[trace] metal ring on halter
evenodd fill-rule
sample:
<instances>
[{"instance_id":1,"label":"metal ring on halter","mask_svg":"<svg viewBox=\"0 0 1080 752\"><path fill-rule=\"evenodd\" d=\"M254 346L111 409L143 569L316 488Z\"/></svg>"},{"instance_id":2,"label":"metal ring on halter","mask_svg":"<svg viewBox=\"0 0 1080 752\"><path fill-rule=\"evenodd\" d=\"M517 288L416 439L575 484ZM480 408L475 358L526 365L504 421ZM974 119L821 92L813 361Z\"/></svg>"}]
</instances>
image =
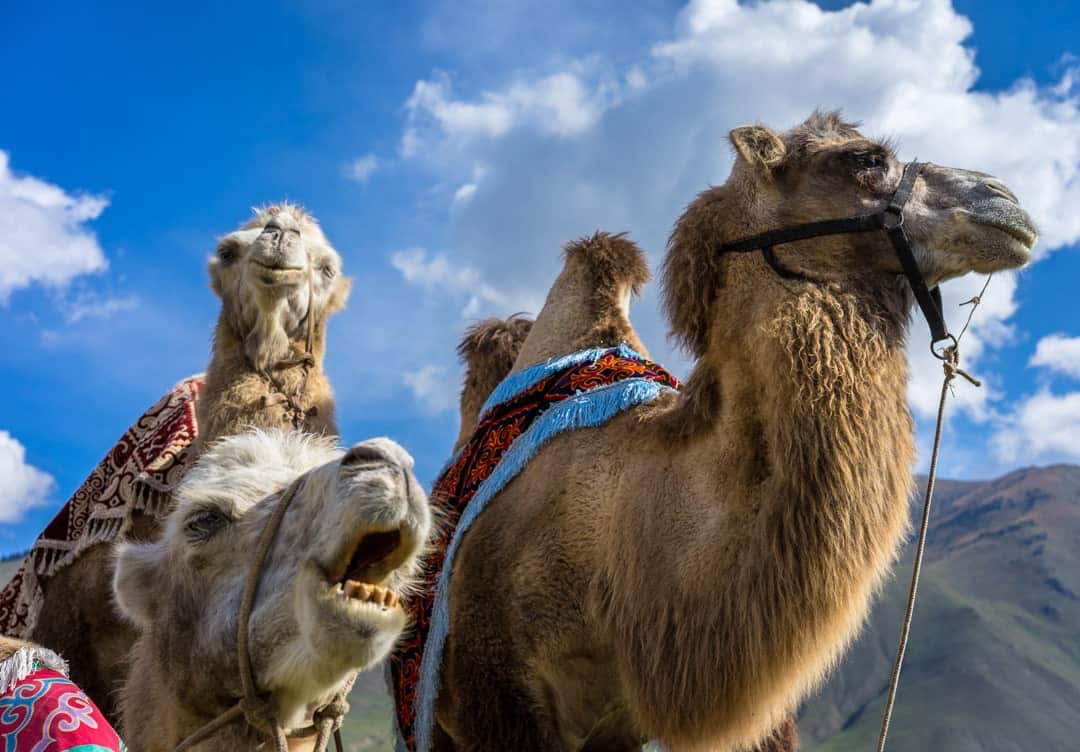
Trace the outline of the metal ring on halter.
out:
<instances>
[{"instance_id":1,"label":"metal ring on halter","mask_svg":"<svg viewBox=\"0 0 1080 752\"><path fill-rule=\"evenodd\" d=\"M936 358L943 361L946 360L948 350L958 348L958 342L955 336L948 332L945 338L934 340L930 343L930 351ZM946 341L950 339L952 343L950 346L946 347L940 353L934 348L937 343Z\"/></svg>"}]
</instances>

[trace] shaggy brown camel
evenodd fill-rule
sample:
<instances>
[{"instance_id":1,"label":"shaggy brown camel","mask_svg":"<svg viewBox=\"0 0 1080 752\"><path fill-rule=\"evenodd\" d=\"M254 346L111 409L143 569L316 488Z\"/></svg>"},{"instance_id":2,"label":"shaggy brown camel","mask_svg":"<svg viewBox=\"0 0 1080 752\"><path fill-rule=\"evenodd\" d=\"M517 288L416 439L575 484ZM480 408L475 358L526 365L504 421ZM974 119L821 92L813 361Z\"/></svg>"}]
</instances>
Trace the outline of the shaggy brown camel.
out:
<instances>
[{"instance_id":1,"label":"shaggy brown camel","mask_svg":"<svg viewBox=\"0 0 1080 752\"><path fill-rule=\"evenodd\" d=\"M332 391L322 369L327 319L346 304L351 282L341 274L341 260L313 217L294 205L285 203L260 210L253 219L220 240L209 266L211 286L222 302L204 387L197 406L199 433L193 451L198 452L213 441L251 427L293 428L296 414L288 400L303 385L296 407L304 414L303 429L317 433L336 434ZM118 719L116 696L124 675L124 661L137 635L112 607L113 545L102 543L84 552L78 559L41 583L45 602L28 638L61 654L69 663L72 677L115 723ZM135 540L151 540L161 530L158 518L135 512L125 537Z\"/></svg>"},{"instance_id":2,"label":"shaggy brown camel","mask_svg":"<svg viewBox=\"0 0 1080 752\"><path fill-rule=\"evenodd\" d=\"M247 632L255 685L262 696L270 698L274 715L285 731L310 725L313 713L348 688L356 674L383 659L407 623L397 594L409 585L416 555L427 539L431 519L426 496L412 472L412 457L388 438L364 441L343 452L332 439L294 431L254 430L226 438L208 448L174 493L174 505L158 541L120 546L115 581L117 603L140 629L122 695L123 734L131 749L140 752L171 752L182 740L235 705L242 696L237 638L239 604L264 528L291 483L298 483L263 566ZM269 738L239 719L194 748L204 752L270 749Z\"/></svg>"},{"instance_id":3,"label":"shaggy brown camel","mask_svg":"<svg viewBox=\"0 0 1080 752\"><path fill-rule=\"evenodd\" d=\"M628 316L630 299L652 278L644 252L624 235L599 232L564 245L564 266L548 294L543 308L525 338L512 370L516 372L551 358L582 349L628 344L644 356L649 355ZM480 407L494 388L511 370L509 365L502 371L489 360L483 364L474 354L478 344L503 334L502 322L492 319L468 330L459 350L467 364L466 387L462 394L462 432L455 446L455 452L471 435ZM793 752L800 748L795 720L789 717L757 747L757 752ZM450 721L454 715L452 692L445 687L440 696L439 719ZM444 735L439 735L438 744L449 751L453 743ZM486 376L484 389L473 389L479 377ZM472 422L466 422L466 415L472 415ZM466 403L476 406L467 410Z\"/></svg>"},{"instance_id":4,"label":"shaggy brown camel","mask_svg":"<svg viewBox=\"0 0 1080 752\"><path fill-rule=\"evenodd\" d=\"M476 323L468 328L457 350L458 354L466 369L459 401L460 417L459 434L454 444L453 452L457 452L471 436L476 427L482 406L495 387L510 373L521 346L531 329L533 321L518 314L504 320L493 318Z\"/></svg>"},{"instance_id":5,"label":"shaggy brown camel","mask_svg":"<svg viewBox=\"0 0 1080 752\"><path fill-rule=\"evenodd\" d=\"M736 160L727 183L701 193L675 224L664 266L664 303L675 335L698 359L682 393L630 411L597 428L564 434L547 445L474 523L457 554L443 686L453 699L453 717L438 719L458 750L629 750L652 738L675 750L734 750L755 744L780 723L836 662L860 625L907 528L914 441L907 403L905 341L913 298L892 247L881 233L837 235L777 246L776 261L804 278L783 277L758 253L716 255L717 245L794 224L880 211L898 187L904 168L887 146L866 138L835 114L817 114L780 136L762 125L732 130ZM929 165L922 169L904 213L920 271L930 286L971 271L985 273L1026 264L1037 232L1006 186L986 174Z\"/></svg>"}]
</instances>

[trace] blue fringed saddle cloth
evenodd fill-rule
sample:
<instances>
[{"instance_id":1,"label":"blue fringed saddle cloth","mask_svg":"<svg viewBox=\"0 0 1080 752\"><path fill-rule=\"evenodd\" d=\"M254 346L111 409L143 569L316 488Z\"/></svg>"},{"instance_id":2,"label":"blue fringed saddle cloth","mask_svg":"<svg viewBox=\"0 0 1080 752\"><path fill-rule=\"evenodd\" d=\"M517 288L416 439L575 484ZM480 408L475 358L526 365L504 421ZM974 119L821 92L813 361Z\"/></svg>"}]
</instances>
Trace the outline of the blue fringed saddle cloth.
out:
<instances>
[{"instance_id":1,"label":"blue fringed saddle cloth","mask_svg":"<svg viewBox=\"0 0 1080 752\"><path fill-rule=\"evenodd\" d=\"M421 567L422 594L405 604L415 627L392 654L389 664L389 679L394 702L398 752L429 752L443 648L449 625L449 584L456 551L466 530L491 498L519 473L543 445L564 431L600 425L630 407L650 402L663 392L679 388L678 380L659 365L648 360L624 345L614 348L583 350L513 374L496 388L481 411L480 421L470 441L454 456L434 484L429 498L444 522Z\"/></svg>"}]
</instances>

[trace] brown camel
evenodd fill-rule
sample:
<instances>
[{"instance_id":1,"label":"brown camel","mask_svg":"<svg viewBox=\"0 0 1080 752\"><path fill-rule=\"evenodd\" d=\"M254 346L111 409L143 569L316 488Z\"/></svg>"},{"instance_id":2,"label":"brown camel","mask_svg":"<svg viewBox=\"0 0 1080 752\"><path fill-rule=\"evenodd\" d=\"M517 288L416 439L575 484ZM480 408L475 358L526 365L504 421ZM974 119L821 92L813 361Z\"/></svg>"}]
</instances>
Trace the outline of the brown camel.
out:
<instances>
[{"instance_id":1,"label":"brown camel","mask_svg":"<svg viewBox=\"0 0 1080 752\"><path fill-rule=\"evenodd\" d=\"M459 434L452 449L455 453L469 439L476 427L482 406L495 387L510 373L521 346L531 329L533 321L518 314L504 320L493 318L476 323L467 329L457 351L466 368L459 404L460 412L460 423Z\"/></svg>"},{"instance_id":2,"label":"brown camel","mask_svg":"<svg viewBox=\"0 0 1080 752\"><path fill-rule=\"evenodd\" d=\"M897 187L903 167L887 146L864 137L835 114L817 114L780 136L762 125L737 128L730 134L737 158L727 183L703 192L676 222L663 269L664 302L675 336L698 358L683 392L622 414L601 427L564 434L547 445L473 524L460 549L452 582L451 619L442 688L453 701L448 718L441 700L438 722L458 750L629 750L652 738L675 750L736 750L760 742L828 672L857 631L907 529L913 447L904 346L913 300L892 247L881 233L838 235L777 246L778 262L806 278L783 278L758 253L716 255L717 245L793 224L881 210ZM971 271L985 273L1026 264L1037 233L1003 183L982 173L928 165L918 178L904 216L920 269L930 286Z\"/></svg>"},{"instance_id":3,"label":"brown camel","mask_svg":"<svg viewBox=\"0 0 1080 752\"><path fill-rule=\"evenodd\" d=\"M335 436L333 395L322 369L327 319L346 304L351 282L341 274L341 260L314 219L297 206L286 203L264 209L238 230L222 238L209 265L211 286L222 302L204 387L197 406L199 433L192 450L196 452L220 438L251 427L293 428L298 411L304 414L303 429ZM113 543L101 543L83 552L74 562L42 582L44 601L35 626L26 637L59 653L68 661L73 681L80 685L114 723L118 720L116 696L124 675L124 661L137 635L112 606ZM126 537L133 540L152 540L160 531L159 519L136 511L127 525ZM289 399L304 385L295 411ZM307 353L309 322L312 341Z\"/></svg>"},{"instance_id":4,"label":"brown camel","mask_svg":"<svg viewBox=\"0 0 1080 752\"><path fill-rule=\"evenodd\" d=\"M256 689L271 702L272 712L285 731L310 725L313 713L347 689L357 672L369 668L385 657L407 623L398 593L409 586L416 556L427 539L431 519L426 496L412 472L412 458L390 439L370 439L342 452L333 439L296 431L258 430L231 436L209 447L174 492L174 505L158 541L120 546L115 581L117 603L140 629L122 694L123 734L132 751L170 752L185 738L232 707L243 696L237 647L238 606L265 526L290 484L298 483L264 563L247 633ZM269 738L238 719L195 748L203 752L265 750L272 746Z\"/></svg>"}]
</instances>

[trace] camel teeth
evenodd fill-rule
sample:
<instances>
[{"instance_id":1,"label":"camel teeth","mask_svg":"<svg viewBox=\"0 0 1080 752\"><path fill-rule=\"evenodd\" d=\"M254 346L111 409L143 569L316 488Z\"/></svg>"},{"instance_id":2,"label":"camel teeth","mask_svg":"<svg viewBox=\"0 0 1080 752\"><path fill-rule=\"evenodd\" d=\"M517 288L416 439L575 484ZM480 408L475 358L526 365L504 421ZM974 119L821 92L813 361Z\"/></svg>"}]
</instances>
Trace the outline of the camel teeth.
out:
<instances>
[{"instance_id":1,"label":"camel teeth","mask_svg":"<svg viewBox=\"0 0 1080 752\"><path fill-rule=\"evenodd\" d=\"M390 590L386 590L382 602L385 607L390 607L393 605L393 601L395 597L394 593Z\"/></svg>"}]
</instances>

